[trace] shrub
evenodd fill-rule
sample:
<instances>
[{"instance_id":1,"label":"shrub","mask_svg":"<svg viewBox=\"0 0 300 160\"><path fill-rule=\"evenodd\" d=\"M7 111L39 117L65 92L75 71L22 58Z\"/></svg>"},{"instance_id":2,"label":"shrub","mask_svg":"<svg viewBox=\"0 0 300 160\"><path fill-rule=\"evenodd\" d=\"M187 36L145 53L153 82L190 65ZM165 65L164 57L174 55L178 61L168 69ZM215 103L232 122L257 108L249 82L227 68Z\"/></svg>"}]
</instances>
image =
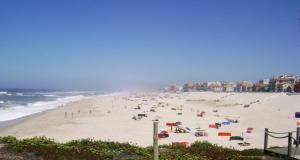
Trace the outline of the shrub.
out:
<instances>
[{"instance_id":1,"label":"shrub","mask_svg":"<svg viewBox=\"0 0 300 160\"><path fill-rule=\"evenodd\" d=\"M65 143L56 143L53 139L49 139L45 137L36 137L28 139L19 140L14 137L9 136L7 137L0 137L0 143L6 144L7 148L19 152L25 152L38 154L46 160L54 160L58 159L73 160L87 160L85 159L94 160L147 160L154 159L152 155L153 151L152 147L140 147L127 143L96 141L92 139L87 139L75 140ZM159 146L159 158L162 160L228 160L251 160L255 159L255 156L260 156L263 154L261 150L255 149L242 151L226 148L205 141L201 142L199 141L194 143L189 147L166 145Z\"/></svg>"}]
</instances>

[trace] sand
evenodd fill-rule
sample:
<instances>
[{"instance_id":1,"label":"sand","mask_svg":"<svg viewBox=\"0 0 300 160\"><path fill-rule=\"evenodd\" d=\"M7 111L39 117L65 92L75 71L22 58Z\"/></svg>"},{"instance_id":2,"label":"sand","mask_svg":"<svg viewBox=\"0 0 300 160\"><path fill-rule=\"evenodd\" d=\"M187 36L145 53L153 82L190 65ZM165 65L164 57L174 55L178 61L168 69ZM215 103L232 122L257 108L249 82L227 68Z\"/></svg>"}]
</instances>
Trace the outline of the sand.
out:
<instances>
[{"instance_id":1,"label":"sand","mask_svg":"<svg viewBox=\"0 0 300 160\"><path fill-rule=\"evenodd\" d=\"M187 93L126 93L93 97L75 102L72 102L58 108L23 120L0 129L0 136L12 135L21 138L27 138L37 136L45 136L54 139L59 142L64 142L76 139L89 138L93 138L97 140L105 140L121 142L129 142L141 146L151 146L153 134L152 128L153 120L159 119L159 131L168 130L171 137L158 140L160 144L170 144L173 142L179 142L186 141L190 143L204 140L224 146L238 149L263 148L264 134L264 129L268 128L273 131L280 132L292 131L296 130L298 119L294 118L294 113L300 110L300 95L294 95L290 96L283 93L224 93L202 92L191 92ZM222 137L218 136L218 132L230 132L234 136L239 136L244 135L251 146L243 146L237 145L238 141L229 141L229 137ZM166 122L176 122L181 121L183 127L187 127L191 129L191 133L178 133L170 132L170 128L166 126ZM213 124L217 122L222 122L227 118L234 120L238 120L238 123L232 123L229 125L222 125L219 129L209 128L209 124ZM287 146L287 139L280 140L274 139L269 139L270 146ZM208 137L195 137L194 135L196 128L200 128L204 130L208 133ZM139 120L133 120L132 117L138 114L147 114L147 116ZM246 128L254 128L252 133L245 134ZM204 117L197 117L197 112L205 112ZM149 112L151 108L157 112ZM139 104L141 109L135 109ZM251 105L245 108L244 105ZM182 112L182 116L177 114Z\"/></svg>"}]
</instances>

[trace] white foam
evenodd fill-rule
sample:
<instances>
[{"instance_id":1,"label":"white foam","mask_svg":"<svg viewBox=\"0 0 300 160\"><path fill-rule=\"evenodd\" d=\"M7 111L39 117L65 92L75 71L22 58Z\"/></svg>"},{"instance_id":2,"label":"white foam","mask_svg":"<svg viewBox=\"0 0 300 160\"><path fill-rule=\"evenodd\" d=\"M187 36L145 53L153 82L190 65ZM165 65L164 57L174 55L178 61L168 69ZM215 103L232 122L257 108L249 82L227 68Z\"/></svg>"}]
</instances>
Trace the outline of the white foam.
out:
<instances>
[{"instance_id":1,"label":"white foam","mask_svg":"<svg viewBox=\"0 0 300 160\"><path fill-rule=\"evenodd\" d=\"M21 109L25 108L25 106L14 106L13 109Z\"/></svg>"},{"instance_id":2,"label":"white foam","mask_svg":"<svg viewBox=\"0 0 300 160\"><path fill-rule=\"evenodd\" d=\"M3 91L2 92L1 90L0 95L6 95L8 96L13 95L9 93L4 91Z\"/></svg>"},{"instance_id":3,"label":"white foam","mask_svg":"<svg viewBox=\"0 0 300 160\"><path fill-rule=\"evenodd\" d=\"M55 95L54 95L48 94L50 95L43 95L46 97L55 97Z\"/></svg>"},{"instance_id":4,"label":"white foam","mask_svg":"<svg viewBox=\"0 0 300 160\"><path fill-rule=\"evenodd\" d=\"M0 122L2 121L6 121L15 119L19 118L33 114L39 113L48 110L53 109L61 105L71 102L77 101L85 98L84 96L80 95L76 96L73 96L64 98L60 98L55 101L51 101L43 102L41 101L33 103L30 103L25 106L15 106L13 107L0 109Z\"/></svg>"},{"instance_id":5,"label":"white foam","mask_svg":"<svg viewBox=\"0 0 300 160\"><path fill-rule=\"evenodd\" d=\"M17 96L23 96L23 93L16 93Z\"/></svg>"},{"instance_id":6,"label":"white foam","mask_svg":"<svg viewBox=\"0 0 300 160\"><path fill-rule=\"evenodd\" d=\"M4 104L4 101L0 101L0 104Z\"/></svg>"},{"instance_id":7,"label":"white foam","mask_svg":"<svg viewBox=\"0 0 300 160\"><path fill-rule=\"evenodd\" d=\"M125 95L128 93L126 92L114 92L112 93L102 94L99 96L105 96L103 97L109 96L107 97L112 96L116 96Z\"/></svg>"}]
</instances>

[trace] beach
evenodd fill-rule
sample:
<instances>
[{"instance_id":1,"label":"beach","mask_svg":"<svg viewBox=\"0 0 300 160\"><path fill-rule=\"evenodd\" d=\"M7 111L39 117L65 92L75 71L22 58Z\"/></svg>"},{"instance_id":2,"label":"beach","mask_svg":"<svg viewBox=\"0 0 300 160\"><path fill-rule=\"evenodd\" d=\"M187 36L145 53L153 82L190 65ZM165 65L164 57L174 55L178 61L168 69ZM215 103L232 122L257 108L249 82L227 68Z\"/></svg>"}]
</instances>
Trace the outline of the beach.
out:
<instances>
[{"instance_id":1,"label":"beach","mask_svg":"<svg viewBox=\"0 0 300 160\"><path fill-rule=\"evenodd\" d=\"M190 144L196 141L208 141L226 147L238 149L263 148L264 136L264 129L268 127L271 131L282 132L287 132L296 130L298 120L294 116L295 112L299 112L300 102L300 95L288 95L284 93L257 93L251 92L247 93L199 92L170 93L152 92L141 92L137 93L123 93L107 95L99 95L66 104L40 114L28 117L18 121L10 125L0 128L0 136L6 136L10 135L19 138L28 138L38 136L45 136L53 139L58 142L65 142L77 139L88 138L92 138L98 140L104 140L122 142L127 142L141 146L151 146L153 135L153 120L159 120L159 131L168 131L169 137L159 139L159 144L172 144L172 142L187 142ZM251 144L244 146L239 145L240 141L230 141L228 136L220 136L220 133L230 133L231 136L240 136L245 138L244 142ZM176 122L181 122L180 128L190 133L175 133L175 127L171 128L165 124ZM287 140L269 139L270 146L287 146ZM194 134L200 130L204 132L208 135L197 137ZM211 127L217 123L222 125L218 128Z\"/></svg>"}]
</instances>

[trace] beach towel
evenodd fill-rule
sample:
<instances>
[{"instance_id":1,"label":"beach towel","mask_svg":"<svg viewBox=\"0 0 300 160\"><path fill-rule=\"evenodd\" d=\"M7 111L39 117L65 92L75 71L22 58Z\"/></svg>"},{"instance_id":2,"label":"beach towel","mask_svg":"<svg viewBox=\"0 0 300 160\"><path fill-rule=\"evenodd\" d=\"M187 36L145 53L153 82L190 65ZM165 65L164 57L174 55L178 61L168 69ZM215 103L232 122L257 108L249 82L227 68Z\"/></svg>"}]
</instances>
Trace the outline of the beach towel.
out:
<instances>
[{"instance_id":1,"label":"beach towel","mask_svg":"<svg viewBox=\"0 0 300 160\"><path fill-rule=\"evenodd\" d=\"M218 136L231 136L231 133L229 132L220 132L219 131Z\"/></svg>"},{"instance_id":2,"label":"beach towel","mask_svg":"<svg viewBox=\"0 0 300 160\"><path fill-rule=\"evenodd\" d=\"M209 128L216 128L218 127L214 124L209 125Z\"/></svg>"},{"instance_id":3,"label":"beach towel","mask_svg":"<svg viewBox=\"0 0 300 160\"><path fill-rule=\"evenodd\" d=\"M238 140L239 141L243 141L245 139L243 137L239 136L231 136L230 139L230 141Z\"/></svg>"},{"instance_id":4,"label":"beach towel","mask_svg":"<svg viewBox=\"0 0 300 160\"><path fill-rule=\"evenodd\" d=\"M230 125L230 122L226 121L221 123L223 124L221 125Z\"/></svg>"}]
</instances>

